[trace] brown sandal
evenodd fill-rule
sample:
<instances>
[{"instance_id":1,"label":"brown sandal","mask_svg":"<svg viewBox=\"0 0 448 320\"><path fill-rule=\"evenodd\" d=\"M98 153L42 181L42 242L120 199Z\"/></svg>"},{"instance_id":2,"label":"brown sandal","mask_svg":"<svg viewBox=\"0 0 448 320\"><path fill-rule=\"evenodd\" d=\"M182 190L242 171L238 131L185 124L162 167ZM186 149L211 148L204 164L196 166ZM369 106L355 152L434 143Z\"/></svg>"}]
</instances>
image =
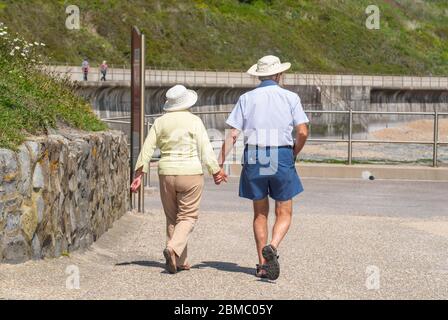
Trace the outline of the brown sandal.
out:
<instances>
[{"instance_id":1,"label":"brown sandal","mask_svg":"<svg viewBox=\"0 0 448 320\"><path fill-rule=\"evenodd\" d=\"M176 256L174 250L168 247L163 251L164 256L166 260L166 267L168 272L172 274L175 274L177 271L176 260Z\"/></svg>"}]
</instances>

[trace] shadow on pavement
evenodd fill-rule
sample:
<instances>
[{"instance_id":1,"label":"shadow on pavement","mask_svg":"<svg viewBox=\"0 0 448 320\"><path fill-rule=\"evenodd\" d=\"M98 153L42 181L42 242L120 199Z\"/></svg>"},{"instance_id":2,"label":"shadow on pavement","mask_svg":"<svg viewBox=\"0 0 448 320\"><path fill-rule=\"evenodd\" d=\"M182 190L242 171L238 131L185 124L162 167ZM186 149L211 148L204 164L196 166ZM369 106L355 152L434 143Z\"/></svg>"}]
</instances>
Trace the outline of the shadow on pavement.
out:
<instances>
[{"instance_id":1,"label":"shadow on pavement","mask_svg":"<svg viewBox=\"0 0 448 320\"><path fill-rule=\"evenodd\" d=\"M192 269L211 268L213 268L219 270L229 272L234 272L243 273L247 274L254 275L255 272L255 268L242 267L235 263L216 261L204 261L199 264L192 266Z\"/></svg>"},{"instance_id":2,"label":"shadow on pavement","mask_svg":"<svg viewBox=\"0 0 448 320\"><path fill-rule=\"evenodd\" d=\"M165 263L163 263L156 261L133 261L131 262L125 262L114 264L117 266L140 265L138 266L151 267L160 268L164 269L165 267Z\"/></svg>"},{"instance_id":3,"label":"shadow on pavement","mask_svg":"<svg viewBox=\"0 0 448 320\"><path fill-rule=\"evenodd\" d=\"M200 263L192 266L191 269L213 268L221 271L242 273L250 275L254 275L255 271L255 268L243 267L235 263L216 261L204 261ZM130 262L123 262L115 264L115 266L123 266L136 265L146 267L150 267L159 268L163 269L162 273L168 273L165 269L165 264L157 261L132 261ZM267 282L269 283L270 281L266 279L258 279L258 281Z\"/></svg>"}]
</instances>

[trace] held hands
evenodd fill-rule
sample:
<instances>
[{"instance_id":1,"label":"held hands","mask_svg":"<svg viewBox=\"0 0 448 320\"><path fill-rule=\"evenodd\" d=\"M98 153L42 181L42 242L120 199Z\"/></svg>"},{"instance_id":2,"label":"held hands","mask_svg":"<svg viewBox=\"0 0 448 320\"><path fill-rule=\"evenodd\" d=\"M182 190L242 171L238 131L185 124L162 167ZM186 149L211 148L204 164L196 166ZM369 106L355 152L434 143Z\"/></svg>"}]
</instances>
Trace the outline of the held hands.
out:
<instances>
[{"instance_id":1,"label":"held hands","mask_svg":"<svg viewBox=\"0 0 448 320\"><path fill-rule=\"evenodd\" d=\"M225 173L223 168L221 168L217 173L213 174L213 178L216 185L218 185L222 182L227 182L227 174Z\"/></svg>"}]
</instances>

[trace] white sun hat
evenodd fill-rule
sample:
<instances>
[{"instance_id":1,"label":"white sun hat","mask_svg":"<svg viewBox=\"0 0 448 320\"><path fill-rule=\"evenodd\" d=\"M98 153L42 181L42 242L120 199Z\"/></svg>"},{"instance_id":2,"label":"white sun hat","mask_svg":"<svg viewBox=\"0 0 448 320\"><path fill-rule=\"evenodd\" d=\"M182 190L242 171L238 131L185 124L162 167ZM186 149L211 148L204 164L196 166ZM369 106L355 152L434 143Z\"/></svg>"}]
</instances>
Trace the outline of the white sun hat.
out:
<instances>
[{"instance_id":1,"label":"white sun hat","mask_svg":"<svg viewBox=\"0 0 448 320\"><path fill-rule=\"evenodd\" d=\"M177 111L186 110L190 108L197 102L198 96L196 92L188 89L182 85L176 85L169 89L166 94L166 102L163 109L168 112L173 111Z\"/></svg>"},{"instance_id":2,"label":"white sun hat","mask_svg":"<svg viewBox=\"0 0 448 320\"><path fill-rule=\"evenodd\" d=\"M282 63L278 57L271 55L267 55L269 56L265 56L258 60L257 64L253 65L247 72L249 74L253 76L269 76L281 73L287 70L291 67L291 63L288 62Z\"/></svg>"}]
</instances>

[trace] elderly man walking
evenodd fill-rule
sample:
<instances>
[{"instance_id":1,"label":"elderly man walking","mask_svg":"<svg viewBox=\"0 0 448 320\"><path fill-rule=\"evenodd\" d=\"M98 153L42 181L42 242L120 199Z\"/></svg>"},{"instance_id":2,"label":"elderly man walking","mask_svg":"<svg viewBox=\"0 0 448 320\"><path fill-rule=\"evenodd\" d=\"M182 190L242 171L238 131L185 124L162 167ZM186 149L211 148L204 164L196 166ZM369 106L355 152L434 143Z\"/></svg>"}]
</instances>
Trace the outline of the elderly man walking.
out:
<instances>
[{"instance_id":1,"label":"elderly man walking","mask_svg":"<svg viewBox=\"0 0 448 320\"><path fill-rule=\"evenodd\" d=\"M281 63L278 57L272 56L266 56L261 59L247 71L250 75L258 77L261 82L257 88L242 95L225 123L232 127L223 144L218 163L223 166L226 156L232 149L240 133L243 132L245 145L242 171L240 179L239 196L253 201L254 218L253 227L259 261L256 270L256 277L274 280L280 276L280 268L278 260L277 249L285 236L290 226L292 218L292 198L302 192L303 188L295 167L295 159L304 146L308 136L308 119L302 108L301 101L298 95L279 86L283 73L290 68L291 63ZM269 202L268 195L275 200L275 212L276 218L272 233L272 239L268 245L268 224ZM292 137L295 129L295 143Z\"/></svg>"}]
</instances>

